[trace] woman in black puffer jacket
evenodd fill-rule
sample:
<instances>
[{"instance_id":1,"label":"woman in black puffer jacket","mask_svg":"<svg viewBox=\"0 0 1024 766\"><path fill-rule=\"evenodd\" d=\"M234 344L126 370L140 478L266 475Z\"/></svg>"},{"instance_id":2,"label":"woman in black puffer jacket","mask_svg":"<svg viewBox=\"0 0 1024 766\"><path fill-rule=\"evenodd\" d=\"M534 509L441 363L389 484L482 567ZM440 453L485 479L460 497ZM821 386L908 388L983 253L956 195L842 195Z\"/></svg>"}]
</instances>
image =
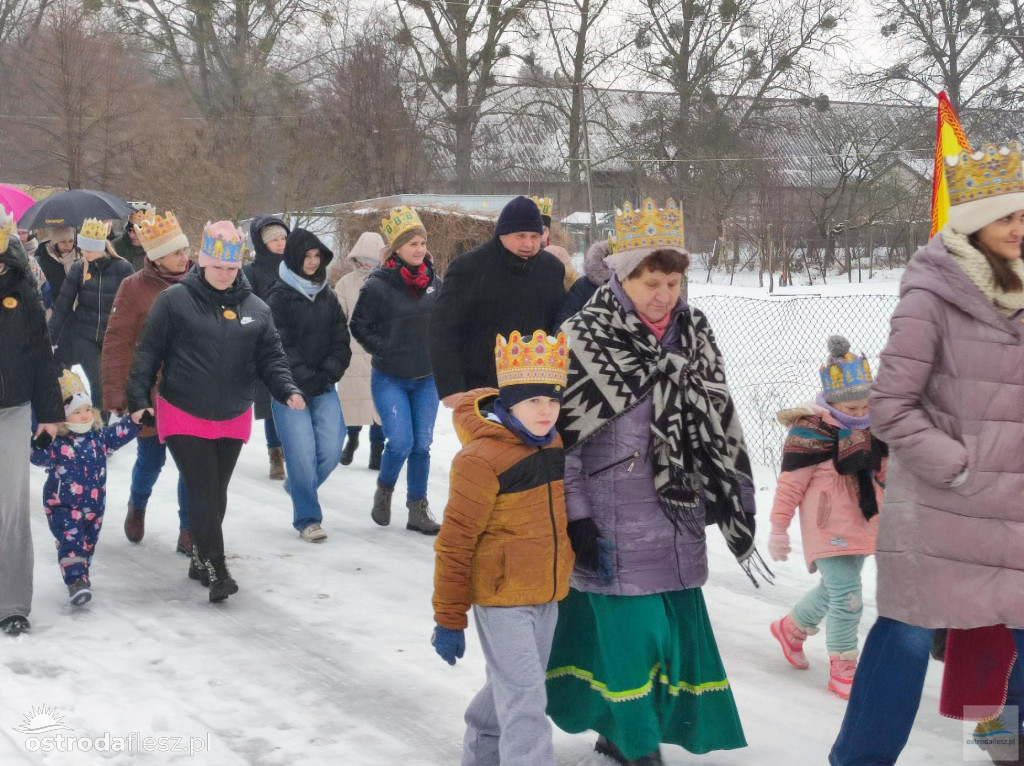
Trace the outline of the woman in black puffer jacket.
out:
<instances>
[{"instance_id":1,"label":"woman in black puffer jacket","mask_svg":"<svg viewBox=\"0 0 1024 766\"><path fill-rule=\"evenodd\" d=\"M432 373L427 344L428 329L440 282L436 277L426 243L426 232L417 214L409 208L404 208L387 219L382 234L390 241L389 253L380 267L371 272L362 288L350 321L351 334L371 355L371 395L381 419L386 441L371 516L375 523L383 526L390 523L392 494L403 464L408 460L407 529L435 536L440 528L430 513L426 495L434 424L439 401Z\"/></svg>"},{"instance_id":2,"label":"woman in black puffer jacket","mask_svg":"<svg viewBox=\"0 0 1024 766\"><path fill-rule=\"evenodd\" d=\"M293 410L275 401L271 403L274 422L283 447L288 476L288 488L293 506L293 525L303 539L310 542L319 542L327 538L321 527L322 511L317 495L318 489L340 462L345 432L340 402L333 388L347 368L351 357L350 338L345 318L334 292L327 283L326 270L334 255L312 232L298 228L289 234L279 269L279 280L269 289L268 302L295 380L307 401L306 410Z\"/></svg>"},{"instance_id":3,"label":"woman in black puffer jacket","mask_svg":"<svg viewBox=\"0 0 1024 766\"><path fill-rule=\"evenodd\" d=\"M56 353L58 359L66 368L75 363L81 364L88 380L93 401L100 405L103 400L101 368L102 345L107 323L115 297L122 281L134 273L133 265L116 254L102 232L108 227L95 219L86 219L77 237L77 244L83 255L83 259L75 262L70 268L55 300L49 324L50 337L60 341ZM66 322L71 322L70 331L63 334Z\"/></svg>"},{"instance_id":4,"label":"woman in black puffer jacket","mask_svg":"<svg viewBox=\"0 0 1024 766\"><path fill-rule=\"evenodd\" d=\"M292 377L269 307L255 295L240 272L243 235L229 221L207 224L198 265L177 284L159 294L148 316L134 354L126 390L130 412L158 409L157 430L161 441L166 441L187 488L189 520L193 536L193 556L188 575L210 586L209 600L221 601L239 589L226 567L222 526L227 500L227 490L241 447L251 434L255 382L261 379L275 399L294 409L304 409L305 399ZM150 395L161 371L155 402Z\"/></svg>"}]
</instances>

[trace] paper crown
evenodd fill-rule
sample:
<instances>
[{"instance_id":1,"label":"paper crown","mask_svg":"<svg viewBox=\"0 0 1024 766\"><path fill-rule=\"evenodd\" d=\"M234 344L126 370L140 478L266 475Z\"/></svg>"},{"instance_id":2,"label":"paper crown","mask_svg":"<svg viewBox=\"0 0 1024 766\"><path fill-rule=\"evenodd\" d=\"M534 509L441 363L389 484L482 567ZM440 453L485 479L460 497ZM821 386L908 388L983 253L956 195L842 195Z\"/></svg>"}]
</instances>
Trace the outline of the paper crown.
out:
<instances>
[{"instance_id":1,"label":"paper crown","mask_svg":"<svg viewBox=\"0 0 1024 766\"><path fill-rule=\"evenodd\" d=\"M519 331L513 331L507 341L500 334L496 338L495 355L499 388L514 385L547 384L565 387L568 375L569 352L565 334L559 333L557 338L548 336L544 330L536 330L531 339L523 339Z\"/></svg>"},{"instance_id":2,"label":"paper crown","mask_svg":"<svg viewBox=\"0 0 1024 766\"><path fill-rule=\"evenodd\" d=\"M6 252L11 236L16 234L16 223L12 215L8 214L2 205L0 205L0 253Z\"/></svg>"},{"instance_id":3,"label":"paper crown","mask_svg":"<svg viewBox=\"0 0 1024 766\"><path fill-rule=\"evenodd\" d=\"M549 197L540 197L534 196L530 198L537 206L542 216L546 216L550 218L552 214L552 199Z\"/></svg>"},{"instance_id":4,"label":"paper crown","mask_svg":"<svg viewBox=\"0 0 1024 766\"><path fill-rule=\"evenodd\" d=\"M130 201L126 204L134 210L129 216L127 221L136 226L147 220L151 220L157 211L154 206L147 202L141 201Z\"/></svg>"},{"instance_id":5,"label":"paper crown","mask_svg":"<svg viewBox=\"0 0 1024 766\"><path fill-rule=\"evenodd\" d=\"M244 250L245 240L244 234L233 225L229 225L232 232L230 236L225 237L228 227L221 222L216 224L208 222L204 228L204 236L200 254L215 261L231 265L241 264Z\"/></svg>"},{"instance_id":6,"label":"paper crown","mask_svg":"<svg viewBox=\"0 0 1024 766\"><path fill-rule=\"evenodd\" d=\"M987 144L983 150L972 153L962 152L958 155L946 157L945 172L951 207L983 199L996 197L1006 194L1024 192L1024 172L1020 148L1015 142L1005 146Z\"/></svg>"},{"instance_id":7,"label":"paper crown","mask_svg":"<svg viewBox=\"0 0 1024 766\"><path fill-rule=\"evenodd\" d=\"M105 240L110 231L110 227L106 222L96 218L88 218L83 221L80 228L79 233L83 238L91 240L101 241Z\"/></svg>"},{"instance_id":8,"label":"paper crown","mask_svg":"<svg viewBox=\"0 0 1024 766\"><path fill-rule=\"evenodd\" d=\"M410 230L418 227L423 228L421 220L416 211L408 206L403 207L392 210L389 218L381 219L381 233L389 245L394 243L400 236Z\"/></svg>"},{"instance_id":9,"label":"paper crown","mask_svg":"<svg viewBox=\"0 0 1024 766\"><path fill-rule=\"evenodd\" d=\"M163 217L154 213L139 223L137 229L140 241L148 257L153 261L180 249L188 247L188 241L181 229L175 215L168 210Z\"/></svg>"},{"instance_id":10,"label":"paper crown","mask_svg":"<svg viewBox=\"0 0 1024 766\"><path fill-rule=\"evenodd\" d=\"M71 415L75 410L84 405L92 406L92 400L80 377L70 370L65 370L59 379L60 390L66 417Z\"/></svg>"},{"instance_id":11,"label":"paper crown","mask_svg":"<svg viewBox=\"0 0 1024 766\"><path fill-rule=\"evenodd\" d=\"M868 396L873 379L869 362L865 356L857 356L850 352L849 342L841 336L833 336L828 339L830 355L826 363L820 367L820 375L824 397L829 401L857 400Z\"/></svg>"},{"instance_id":12,"label":"paper crown","mask_svg":"<svg viewBox=\"0 0 1024 766\"><path fill-rule=\"evenodd\" d=\"M610 253L614 254L637 249L651 249L668 248L685 250L684 228L682 212L675 201L670 198L666 201L664 209L659 209L649 197L635 210L627 200L621 208L616 210L614 234L609 237Z\"/></svg>"}]
</instances>

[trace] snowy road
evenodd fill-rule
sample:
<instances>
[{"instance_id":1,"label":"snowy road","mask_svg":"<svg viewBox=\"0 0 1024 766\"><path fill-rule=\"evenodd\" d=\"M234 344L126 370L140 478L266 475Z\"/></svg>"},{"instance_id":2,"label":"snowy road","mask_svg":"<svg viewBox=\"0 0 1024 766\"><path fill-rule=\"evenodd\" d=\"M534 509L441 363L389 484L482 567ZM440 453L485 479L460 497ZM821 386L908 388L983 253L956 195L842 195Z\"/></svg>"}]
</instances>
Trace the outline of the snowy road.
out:
<instances>
[{"instance_id":1,"label":"snowy road","mask_svg":"<svg viewBox=\"0 0 1024 766\"><path fill-rule=\"evenodd\" d=\"M176 530L173 467L161 478L150 504L145 541L133 546L121 532L135 445L111 459L107 519L93 567L94 601L71 614L41 507L33 515L36 590L31 635L0 641L0 764L197 764L447 766L459 763L463 709L483 681L483 660L471 631L465 659L450 669L428 645L431 628L432 539L406 531L397 492L395 525L378 529L368 518L376 474L365 469L365 444L353 466L339 468L323 488L327 541L318 547L301 541L290 527L291 510L280 484L266 479L266 453L258 439L244 448L232 485L225 533L231 568L242 590L222 605L209 605L204 588L186 578L187 559L173 552ZM704 593L750 746L744 750L696 757L676 747L664 747L666 765L769 766L824 764L846 704L825 691L828 663L822 637L808 642L809 672L790 670L768 633L768 623L785 612L814 580L805 570L796 540L790 562L774 566L779 584L755 591L712 529L711 578ZM962 764L962 724L937 716L938 664L933 664L920 714L902 764ZM138 748L150 736L154 747L208 743L211 752L43 752L45 740L63 737L130 741ZM446 411L441 409L429 496L439 513L446 497L448 465L458 446ZM555 732L559 765L612 766L592 752L594 735ZM869 563L862 637L873 619L874 568ZM766 514L774 481L769 470L759 474L759 506ZM61 719L65 729L38 736L39 750L23 730ZM40 498L43 474L33 468L33 499ZM52 712L29 716L32 707Z\"/></svg>"}]
</instances>

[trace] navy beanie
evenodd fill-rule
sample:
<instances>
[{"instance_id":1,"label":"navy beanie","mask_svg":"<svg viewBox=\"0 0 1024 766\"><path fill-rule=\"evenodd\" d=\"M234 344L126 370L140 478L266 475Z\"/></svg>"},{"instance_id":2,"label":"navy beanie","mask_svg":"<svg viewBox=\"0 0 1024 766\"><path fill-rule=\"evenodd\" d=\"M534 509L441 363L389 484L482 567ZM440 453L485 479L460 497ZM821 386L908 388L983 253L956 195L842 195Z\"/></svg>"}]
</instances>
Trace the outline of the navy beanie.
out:
<instances>
[{"instance_id":1,"label":"navy beanie","mask_svg":"<svg viewBox=\"0 0 1024 766\"><path fill-rule=\"evenodd\" d=\"M543 235L543 223L539 208L533 201L524 196L518 196L505 205L500 214L497 222L495 234L499 236L519 232L532 232Z\"/></svg>"}]
</instances>

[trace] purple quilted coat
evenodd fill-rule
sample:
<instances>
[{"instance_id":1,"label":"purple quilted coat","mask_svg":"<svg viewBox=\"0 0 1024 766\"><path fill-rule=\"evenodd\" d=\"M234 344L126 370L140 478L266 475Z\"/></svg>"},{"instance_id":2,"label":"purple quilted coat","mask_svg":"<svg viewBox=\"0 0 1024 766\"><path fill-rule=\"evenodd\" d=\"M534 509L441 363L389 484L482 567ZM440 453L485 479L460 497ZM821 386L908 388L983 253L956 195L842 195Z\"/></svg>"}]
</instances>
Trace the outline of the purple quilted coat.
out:
<instances>
[{"instance_id":1,"label":"purple quilted coat","mask_svg":"<svg viewBox=\"0 0 1024 766\"><path fill-rule=\"evenodd\" d=\"M916 626L966 628L998 624L1024 629L1024 324L1001 314L956 265L938 234L914 256L902 279L901 294L870 401L873 431L891 447L888 477L877 542L879 614ZM965 468L968 476L958 487L951 486Z\"/></svg>"}]
</instances>

